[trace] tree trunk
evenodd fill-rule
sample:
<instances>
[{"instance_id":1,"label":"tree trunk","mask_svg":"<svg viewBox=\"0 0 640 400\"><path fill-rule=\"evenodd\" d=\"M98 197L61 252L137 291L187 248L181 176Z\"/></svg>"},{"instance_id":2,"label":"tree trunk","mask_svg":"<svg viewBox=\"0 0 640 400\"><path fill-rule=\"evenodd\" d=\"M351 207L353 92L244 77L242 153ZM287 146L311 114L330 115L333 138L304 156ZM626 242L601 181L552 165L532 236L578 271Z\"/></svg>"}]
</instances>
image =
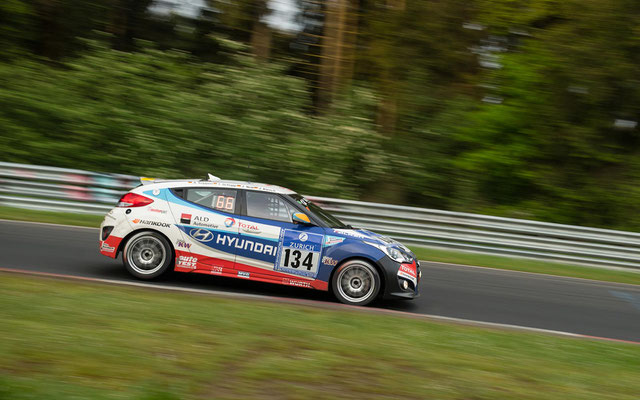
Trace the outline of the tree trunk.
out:
<instances>
[{"instance_id":1,"label":"tree trunk","mask_svg":"<svg viewBox=\"0 0 640 400\"><path fill-rule=\"evenodd\" d=\"M251 43L252 51L256 59L260 61L267 61L270 56L271 45L272 35L270 28L263 22L258 19L254 22L252 32Z\"/></svg>"},{"instance_id":2,"label":"tree trunk","mask_svg":"<svg viewBox=\"0 0 640 400\"><path fill-rule=\"evenodd\" d=\"M334 93L343 75L342 65L343 57L343 50L345 46L345 38L347 30L347 9L349 0L327 0L325 4L325 24L320 63L319 89L318 92L318 105L319 111L324 111L329 107L333 100Z\"/></svg>"}]
</instances>

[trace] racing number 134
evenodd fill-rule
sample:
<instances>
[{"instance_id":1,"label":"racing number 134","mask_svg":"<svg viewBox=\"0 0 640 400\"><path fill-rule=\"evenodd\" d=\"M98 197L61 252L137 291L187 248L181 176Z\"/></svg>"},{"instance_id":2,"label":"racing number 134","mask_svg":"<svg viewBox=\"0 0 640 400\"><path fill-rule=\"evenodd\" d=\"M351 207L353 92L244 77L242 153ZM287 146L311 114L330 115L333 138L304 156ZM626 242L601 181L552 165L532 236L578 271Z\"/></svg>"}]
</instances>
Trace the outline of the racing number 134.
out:
<instances>
[{"instance_id":1,"label":"racing number 134","mask_svg":"<svg viewBox=\"0 0 640 400\"><path fill-rule=\"evenodd\" d=\"M303 256L302 252L298 250L293 250L285 247L284 252L284 267L299 268L301 264L309 271L313 268L313 257L314 253L310 252L307 253L302 262L300 260Z\"/></svg>"}]
</instances>

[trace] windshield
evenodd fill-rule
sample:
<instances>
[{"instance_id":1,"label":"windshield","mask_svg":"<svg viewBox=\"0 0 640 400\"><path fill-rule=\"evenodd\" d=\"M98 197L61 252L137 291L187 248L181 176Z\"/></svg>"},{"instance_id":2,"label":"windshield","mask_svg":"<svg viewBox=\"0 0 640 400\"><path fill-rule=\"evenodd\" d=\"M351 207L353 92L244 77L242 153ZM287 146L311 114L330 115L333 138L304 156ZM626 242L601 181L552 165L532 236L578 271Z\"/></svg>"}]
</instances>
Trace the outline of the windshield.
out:
<instances>
[{"instance_id":1,"label":"windshield","mask_svg":"<svg viewBox=\"0 0 640 400\"><path fill-rule=\"evenodd\" d=\"M298 194L294 194L289 196L297 203L301 205L309 212L315 217L325 223L328 227L335 228L349 228L346 224L342 223L339 219L330 214L329 212L324 210L320 207Z\"/></svg>"}]
</instances>

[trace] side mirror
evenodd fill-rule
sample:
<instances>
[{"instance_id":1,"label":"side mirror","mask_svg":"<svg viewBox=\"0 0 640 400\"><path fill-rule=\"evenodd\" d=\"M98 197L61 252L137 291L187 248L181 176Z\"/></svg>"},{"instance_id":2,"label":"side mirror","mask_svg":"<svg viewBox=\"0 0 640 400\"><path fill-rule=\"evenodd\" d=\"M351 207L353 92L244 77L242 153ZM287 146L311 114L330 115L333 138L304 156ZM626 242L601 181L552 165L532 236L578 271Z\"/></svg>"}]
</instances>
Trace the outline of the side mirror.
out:
<instances>
[{"instance_id":1,"label":"side mirror","mask_svg":"<svg viewBox=\"0 0 640 400\"><path fill-rule=\"evenodd\" d=\"M297 212L299 213L293 213L292 218L293 222L296 223L308 225L312 223L311 222L309 218L306 214Z\"/></svg>"}]
</instances>

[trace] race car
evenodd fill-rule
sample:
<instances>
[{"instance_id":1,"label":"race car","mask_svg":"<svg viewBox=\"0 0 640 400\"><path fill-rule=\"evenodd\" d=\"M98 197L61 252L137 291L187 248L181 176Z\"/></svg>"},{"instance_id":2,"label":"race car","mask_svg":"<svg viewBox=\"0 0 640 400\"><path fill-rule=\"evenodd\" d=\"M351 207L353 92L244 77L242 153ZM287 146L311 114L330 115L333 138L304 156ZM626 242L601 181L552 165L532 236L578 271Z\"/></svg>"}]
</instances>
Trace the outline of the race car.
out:
<instances>
[{"instance_id":1,"label":"race car","mask_svg":"<svg viewBox=\"0 0 640 400\"><path fill-rule=\"evenodd\" d=\"M421 274L419 262L409 249L390 238L347 225L317 205L291 190L275 185L225 180L210 175L206 180L158 180L141 178L142 184L122 196L116 207L107 213L100 227L99 249L102 254L115 259L120 255L127 271L137 279L152 280L172 269L179 272L202 273L327 291L331 291L340 302L355 305L366 305L378 297L417 298Z\"/></svg>"}]
</instances>

